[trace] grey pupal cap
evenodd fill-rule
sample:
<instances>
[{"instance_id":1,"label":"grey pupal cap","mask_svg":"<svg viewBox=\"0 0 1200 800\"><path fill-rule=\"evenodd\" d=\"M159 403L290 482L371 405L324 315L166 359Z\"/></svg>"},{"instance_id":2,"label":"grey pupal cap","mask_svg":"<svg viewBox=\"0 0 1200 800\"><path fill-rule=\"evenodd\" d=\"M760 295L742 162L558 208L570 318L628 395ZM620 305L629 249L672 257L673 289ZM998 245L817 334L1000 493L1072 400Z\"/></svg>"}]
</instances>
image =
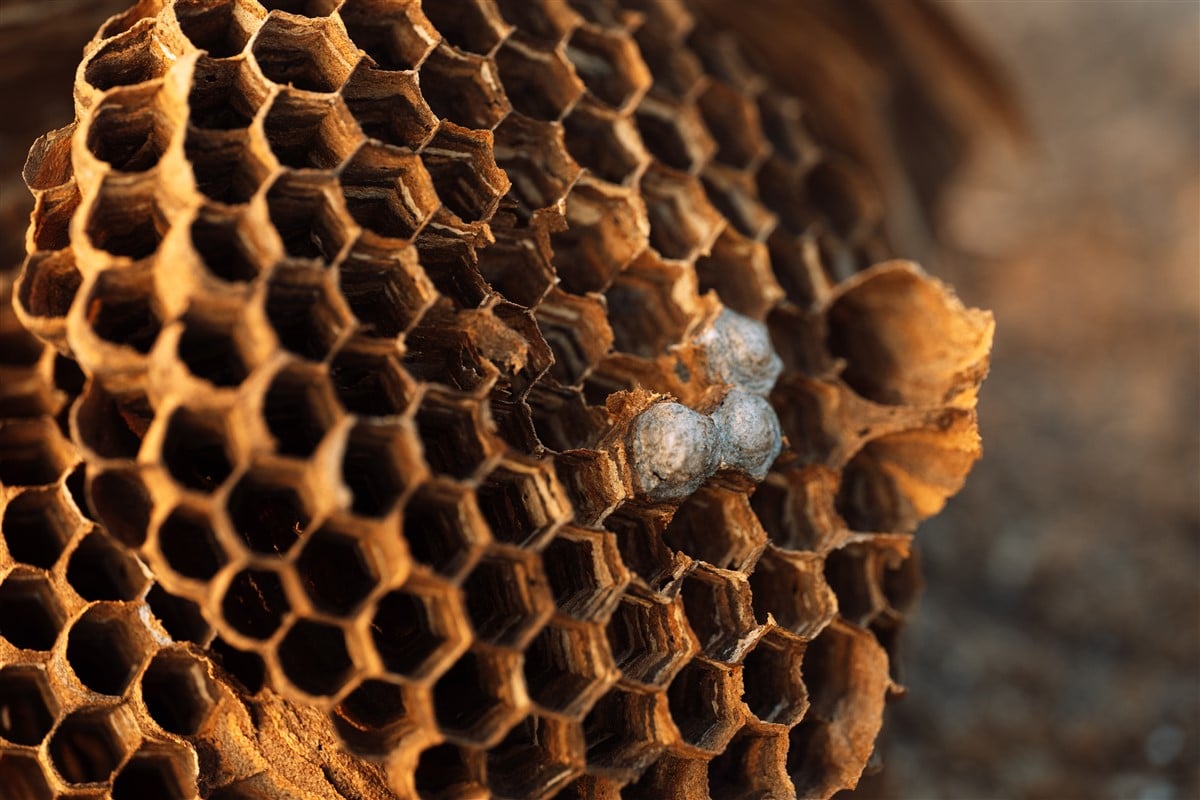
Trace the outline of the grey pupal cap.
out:
<instances>
[{"instance_id":1,"label":"grey pupal cap","mask_svg":"<svg viewBox=\"0 0 1200 800\"><path fill-rule=\"evenodd\" d=\"M705 347L708 377L715 382L734 385L754 394L764 395L770 392L782 369L782 361L774 349L768 329L764 324L726 308L698 338L698 343Z\"/></svg>"},{"instance_id":2,"label":"grey pupal cap","mask_svg":"<svg viewBox=\"0 0 1200 800\"><path fill-rule=\"evenodd\" d=\"M630 459L634 477L644 495L655 500L678 499L690 495L716 470L719 460L719 439L713 419L676 402L662 402L650 407L635 420L630 435Z\"/></svg>"},{"instance_id":3,"label":"grey pupal cap","mask_svg":"<svg viewBox=\"0 0 1200 800\"><path fill-rule=\"evenodd\" d=\"M782 449L782 432L779 420L771 404L763 397L734 388L728 393L720 405L712 414L719 442L719 457L721 466L743 471L756 481L763 479Z\"/></svg>"}]
</instances>

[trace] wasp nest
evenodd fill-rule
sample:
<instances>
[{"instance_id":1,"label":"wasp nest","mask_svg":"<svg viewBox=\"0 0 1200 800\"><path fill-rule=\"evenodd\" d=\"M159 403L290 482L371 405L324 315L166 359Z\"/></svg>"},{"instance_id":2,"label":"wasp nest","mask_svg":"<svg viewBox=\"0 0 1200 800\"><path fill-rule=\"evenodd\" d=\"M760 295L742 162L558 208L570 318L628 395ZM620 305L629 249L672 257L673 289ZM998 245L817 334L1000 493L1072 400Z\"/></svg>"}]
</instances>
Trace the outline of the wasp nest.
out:
<instances>
[{"instance_id":1,"label":"wasp nest","mask_svg":"<svg viewBox=\"0 0 1200 800\"><path fill-rule=\"evenodd\" d=\"M76 75L76 123L36 142L25 171L37 204L0 349L0 782L17 796L496 798L827 797L859 780L894 684L888 655L918 586L910 532L960 486L978 451L974 411L992 326L910 262L890 261L878 208L859 175L816 145L796 103L749 69L731 38L700 26L681 4L661 1L144 0L96 34Z\"/></svg>"}]
</instances>

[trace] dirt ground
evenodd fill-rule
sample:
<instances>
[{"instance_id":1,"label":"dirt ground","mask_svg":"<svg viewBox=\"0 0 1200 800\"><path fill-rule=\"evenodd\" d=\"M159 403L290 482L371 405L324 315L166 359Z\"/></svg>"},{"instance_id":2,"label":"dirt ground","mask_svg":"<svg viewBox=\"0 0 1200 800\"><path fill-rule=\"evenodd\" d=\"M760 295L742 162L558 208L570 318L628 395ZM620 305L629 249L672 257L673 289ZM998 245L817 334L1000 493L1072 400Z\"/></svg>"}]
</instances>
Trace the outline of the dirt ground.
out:
<instances>
[{"instance_id":1,"label":"dirt ground","mask_svg":"<svg viewBox=\"0 0 1200 800\"><path fill-rule=\"evenodd\" d=\"M997 344L980 408L985 454L960 497L919 532L927 589L903 645L907 697L893 707L881 753L886 768L851 796L884 800L1007 798L1190 800L1200 797L1200 250L1200 4L1193 2L991 2L968 0L952 4L1013 73L1036 139L1026 152L993 152L947 205L949 253L936 271L950 279L967 302L995 310Z\"/></svg>"}]
</instances>

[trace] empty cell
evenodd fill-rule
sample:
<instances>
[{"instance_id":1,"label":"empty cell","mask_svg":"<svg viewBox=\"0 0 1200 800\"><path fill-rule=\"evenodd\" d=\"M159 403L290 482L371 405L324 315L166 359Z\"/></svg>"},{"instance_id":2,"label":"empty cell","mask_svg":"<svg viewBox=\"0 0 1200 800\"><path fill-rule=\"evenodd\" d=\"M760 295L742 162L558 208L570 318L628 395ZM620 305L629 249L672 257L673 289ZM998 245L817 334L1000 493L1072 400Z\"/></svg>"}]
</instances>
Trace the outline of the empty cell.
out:
<instances>
[{"instance_id":1,"label":"empty cell","mask_svg":"<svg viewBox=\"0 0 1200 800\"><path fill-rule=\"evenodd\" d=\"M484 279L508 301L530 308L535 307L550 289L556 280L548 245L543 237L528 232L516 231L496 231L497 242L479 253L478 269Z\"/></svg>"},{"instance_id":2,"label":"empty cell","mask_svg":"<svg viewBox=\"0 0 1200 800\"><path fill-rule=\"evenodd\" d=\"M420 70L420 82L423 95L435 116L466 128L491 130L509 113L511 107L504 93L492 62L483 57L459 51L443 43L428 56Z\"/></svg>"},{"instance_id":3,"label":"empty cell","mask_svg":"<svg viewBox=\"0 0 1200 800\"><path fill-rule=\"evenodd\" d=\"M66 316L82 282L82 278L76 266L74 257L70 250L59 253L35 253L28 258L18 284L17 299L22 310L31 316L45 318L58 319Z\"/></svg>"},{"instance_id":4,"label":"empty cell","mask_svg":"<svg viewBox=\"0 0 1200 800\"><path fill-rule=\"evenodd\" d=\"M444 121L437 133L421 152L421 158L431 178L440 202L466 223L489 219L495 211L500 200L509 190L510 182L505 172L498 167L494 157L493 138L490 134Z\"/></svg>"},{"instance_id":5,"label":"empty cell","mask_svg":"<svg viewBox=\"0 0 1200 800\"><path fill-rule=\"evenodd\" d=\"M750 239L727 226L715 242L711 253L698 259L695 266L701 295L711 290L716 292L725 306L743 315L762 320L785 295L773 272L772 260L768 245Z\"/></svg>"},{"instance_id":6,"label":"empty cell","mask_svg":"<svg viewBox=\"0 0 1200 800\"><path fill-rule=\"evenodd\" d=\"M419 796L431 798L469 797L482 795L486 790L483 774L485 763L477 751L462 748L450 743L442 743L426 749L421 752L413 777Z\"/></svg>"},{"instance_id":7,"label":"empty cell","mask_svg":"<svg viewBox=\"0 0 1200 800\"><path fill-rule=\"evenodd\" d=\"M332 265L352 236L351 226L346 220L336 179L326 175L311 175L304 173L285 173L273 183L266 196L271 222L282 240L287 254L295 259L309 259Z\"/></svg>"},{"instance_id":8,"label":"empty cell","mask_svg":"<svg viewBox=\"0 0 1200 800\"><path fill-rule=\"evenodd\" d=\"M59 776L69 784L107 782L116 768L124 759L137 732L131 711L127 706L113 713L106 710L74 712L61 721L50 740L48 750L51 762Z\"/></svg>"},{"instance_id":9,"label":"empty cell","mask_svg":"<svg viewBox=\"0 0 1200 800\"><path fill-rule=\"evenodd\" d=\"M17 648L44 651L52 649L64 622L64 613L53 589L41 574L16 568L0 584L0 635Z\"/></svg>"},{"instance_id":10,"label":"empty cell","mask_svg":"<svg viewBox=\"0 0 1200 800\"><path fill-rule=\"evenodd\" d=\"M51 729L57 715L57 705L42 670L37 668L6 667L0 670L0 738L17 745L37 746Z\"/></svg>"},{"instance_id":11,"label":"empty cell","mask_svg":"<svg viewBox=\"0 0 1200 800\"><path fill-rule=\"evenodd\" d=\"M560 530L542 554L544 569L554 596L558 611L582 620L604 618L628 583L630 576L621 559L614 536L610 533L568 526Z\"/></svg>"},{"instance_id":12,"label":"empty cell","mask_svg":"<svg viewBox=\"0 0 1200 800\"><path fill-rule=\"evenodd\" d=\"M171 6L183 32L196 47L207 52L211 58L226 58L242 52L259 23L259 16L262 12L257 10L257 4L248 0L177 0Z\"/></svg>"},{"instance_id":13,"label":"empty cell","mask_svg":"<svg viewBox=\"0 0 1200 800\"><path fill-rule=\"evenodd\" d=\"M226 591L221 608L223 620L240 633L254 639L267 639L278 629L289 607L279 576L272 570L242 570L235 575Z\"/></svg>"},{"instance_id":14,"label":"empty cell","mask_svg":"<svg viewBox=\"0 0 1200 800\"><path fill-rule=\"evenodd\" d=\"M485 420L478 402L434 389L425 393L416 416L416 420L424 450L424 458L434 472L455 478L465 478L473 474L498 448L491 434L490 418Z\"/></svg>"},{"instance_id":15,"label":"empty cell","mask_svg":"<svg viewBox=\"0 0 1200 800\"><path fill-rule=\"evenodd\" d=\"M136 84L162 77L170 63L160 40L155 35L155 26L151 24L137 26L114 37L88 59L84 68L84 79L92 86L102 91L119 86Z\"/></svg>"},{"instance_id":16,"label":"empty cell","mask_svg":"<svg viewBox=\"0 0 1200 800\"><path fill-rule=\"evenodd\" d=\"M568 62L557 49L541 46L531 37L516 33L506 39L494 57L507 95L513 106L518 112L537 120L556 121L570 108L583 92L583 85Z\"/></svg>"},{"instance_id":17,"label":"empty cell","mask_svg":"<svg viewBox=\"0 0 1200 800\"><path fill-rule=\"evenodd\" d=\"M593 449L612 425L612 419L605 408L590 405L581 390L573 388L555 389L543 383L533 387L526 400L537 437L543 446L559 454L556 464L559 476L570 493L576 512L581 519L605 508L610 490L599 496L594 489L612 484L597 477L612 468L610 458Z\"/></svg>"},{"instance_id":18,"label":"empty cell","mask_svg":"<svg viewBox=\"0 0 1200 800\"><path fill-rule=\"evenodd\" d=\"M384 517L392 510L412 482L419 479L420 459L420 446L414 436L409 423L387 423L362 420L351 429L342 459L342 481L350 490L353 497L351 509L355 514L373 517Z\"/></svg>"},{"instance_id":19,"label":"empty cell","mask_svg":"<svg viewBox=\"0 0 1200 800\"><path fill-rule=\"evenodd\" d=\"M291 683L308 694L326 696L334 695L345 685L353 671L353 663L346 648L344 632L338 627L303 619L296 622L283 638L278 647L278 658L284 673Z\"/></svg>"},{"instance_id":20,"label":"empty cell","mask_svg":"<svg viewBox=\"0 0 1200 800\"><path fill-rule=\"evenodd\" d=\"M637 110L636 121L642 141L649 152L665 167L693 174L697 173L710 161L716 150L716 144L709 135L694 104L684 103L661 95L655 92L642 101Z\"/></svg>"},{"instance_id":21,"label":"empty cell","mask_svg":"<svg viewBox=\"0 0 1200 800\"><path fill-rule=\"evenodd\" d=\"M696 650L695 637L690 628L680 600L665 602L657 598L626 594L616 608L607 626L607 634L614 659L626 680L652 687L664 687L694 654Z\"/></svg>"},{"instance_id":22,"label":"empty cell","mask_svg":"<svg viewBox=\"0 0 1200 800\"><path fill-rule=\"evenodd\" d=\"M86 322L97 337L114 345L123 346L143 355L148 354L156 341L162 327L162 318L151 277L140 272L127 274L123 271L105 270L98 275L88 296L86 307Z\"/></svg>"},{"instance_id":23,"label":"empty cell","mask_svg":"<svg viewBox=\"0 0 1200 800\"><path fill-rule=\"evenodd\" d=\"M310 456L337 419L339 414L335 397L324 372L301 364L290 364L274 376L263 400L262 416L275 441L275 451L280 454L303 457Z\"/></svg>"},{"instance_id":24,"label":"empty cell","mask_svg":"<svg viewBox=\"0 0 1200 800\"><path fill-rule=\"evenodd\" d=\"M281 92L272 100L264 121L264 129L271 151L282 165L298 169L306 168L331 169L342 163L360 142L361 135L352 115L340 97L318 97L299 92L286 90Z\"/></svg>"},{"instance_id":25,"label":"empty cell","mask_svg":"<svg viewBox=\"0 0 1200 800\"><path fill-rule=\"evenodd\" d=\"M438 209L439 201L432 181L419 156L395 146L368 142L359 149L340 173L341 186L347 209L356 222L365 229L383 237L411 239Z\"/></svg>"},{"instance_id":26,"label":"empty cell","mask_svg":"<svg viewBox=\"0 0 1200 800\"><path fill-rule=\"evenodd\" d=\"M302 268L278 269L268 283L266 302L267 316L282 346L298 356L314 361L321 361L326 357L350 322L340 304L334 298L334 290L330 287L327 275Z\"/></svg>"},{"instance_id":27,"label":"empty cell","mask_svg":"<svg viewBox=\"0 0 1200 800\"><path fill-rule=\"evenodd\" d=\"M423 13L421 5L416 3L397 4L392 0L346 0L338 11L353 42L384 70L410 70L417 66L438 42L438 34Z\"/></svg>"},{"instance_id":28,"label":"empty cell","mask_svg":"<svg viewBox=\"0 0 1200 800\"><path fill-rule=\"evenodd\" d=\"M469 0L454 6L435 3L424 4L423 8L429 19L446 42L460 49L483 55L490 53L508 34L511 29L503 20L493 0Z\"/></svg>"},{"instance_id":29,"label":"empty cell","mask_svg":"<svg viewBox=\"0 0 1200 800\"><path fill-rule=\"evenodd\" d=\"M496 467L484 480L478 490L479 505L495 537L502 541L525 546L531 546L549 535L570 516L570 509L550 465L544 462L528 463L506 460Z\"/></svg>"},{"instance_id":30,"label":"empty cell","mask_svg":"<svg viewBox=\"0 0 1200 800\"><path fill-rule=\"evenodd\" d=\"M801 675L801 668L805 647L801 639L778 631L773 631L760 640L754 650L745 657L743 664L744 703L761 722L791 726L800 721L808 708L808 693Z\"/></svg>"},{"instance_id":31,"label":"empty cell","mask_svg":"<svg viewBox=\"0 0 1200 800\"><path fill-rule=\"evenodd\" d=\"M233 387L239 385L247 376L251 368L239 338L239 330L244 329L244 323L235 319L222 319L218 316L207 314L194 308L188 311L182 319L184 329L178 343L178 356L192 374L218 387Z\"/></svg>"},{"instance_id":32,"label":"empty cell","mask_svg":"<svg viewBox=\"0 0 1200 800\"><path fill-rule=\"evenodd\" d=\"M338 277L341 294L359 322L361 335L384 338L393 338L411 329L436 298L436 291L417 260L415 250L407 248L398 251L380 252L368 248L360 241L340 267Z\"/></svg>"},{"instance_id":33,"label":"empty cell","mask_svg":"<svg viewBox=\"0 0 1200 800\"><path fill-rule=\"evenodd\" d=\"M66 660L76 676L85 687L101 694L121 696L140 667L145 654L145 645L139 640L141 623L126 615L115 605L99 604L91 607L72 624L68 633Z\"/></svg>"},{"instance_id":34,"label":"empty cell","mask_svg":"<svg viewBox=\"0 0 1200 800\"><path fill-rule=\"evenodd\" d=\"M651 75L634 40L626 33L609 30L593 25L582 25L575 29L567 43L566 54L592 95L615 109L623 109L636 102L651 85Z\"/></svg>"},{"instance_id":35,"label":"empty cell","mask_svg":"<svg viewBox=\"0 0 1200 800\"><path fill-rule=\"evenodd\" d=\"M200 257L206 270L215 277L231 283L243 283L253 281L260 273L261 267L256 254L256 248L248 237L242 232L238 218L208 209L203 209L192 223L190 230L192 245Z\"/></svg>"},{"instance_id":36,"label":"empty cell","mask_svg":"<svg viewBox=\"0 0 1200 800\"><path fill-rule=\"evenodd\" d=\"M249 134L243 131L215 131L190 128L185 139L184 154L190 165L198 190L210 200L225 205L238 205L248 203L255 195L270 173L270 169L249 145Z\"/></svg>"},{"instance_id":37,"label":"empty cell","mask_svg":"<svg viewBox=\"0 0 1200 800\"><path fill-rule=\"evenodd\" d=\"M188 800L196 795L195 777L186 751L155 746L141 748L123 765L113 780L112 791L112 800L140 800L151 797L163 800Z\"/></svg>"},{"instance_id":38,"label":"empty cell","mask_svg":"<svg viewBox=\"0 0 1200 800\"><path fill-rule=\"evenodd\" d=\"M754 595L755 612L760 620L766 620L768 614L772 615L778 625L802 636L811 637L824 628L838 611L838 601L822 574L822 558L812 553L797 553L770 546L756 565L750 579Z\"/></svg>"},{"instance_id":39,"label":"empty cell","mask_svg":"<svg viewBox=\"0 0 1200 800\"><path fill-rule=\"evenodd\" d=\"M278 84L306 91L328 93L337 91L345 82L357 60L355 48L338 33L337 28L327 24L316 26L311 22L272 15L264 23L255 35L251 51L264 76Z\"/></svg>"},{"instance_id":40,"label":"empty cell","mask_svg":"<svg viewBox=\"0 0 1200 800\"><path fill-rule=\"evenodd\" d=\"M148 583L148 579L140 562L125 549L121 547L102 529L95 528L77 545L68 562L66 577L69 584L84 600L134 600L142 593Z\"/></svg>"},{"instance_id":41,"label":"empty cell","mask_svg":"<svg viewBox=\"0 0 1200 800\"><path fill-rule=\"evenodd\" d=\"M724 569L744 570L752 565L766 545L767 536L744 495L739 492L705 486L688 498L678 510L663 534L663 540L669 546L694 558Z\"/></svg>"},{"instance_id":42,"label":"empty cell","mask_svg":"<svg viewBox=\"0 0 1200 800\"><path fill-rule=\"evenodd\" d=\"M637 259L615 279L604 295L609 313L608 321L612 328L612 348L618 351L653 359L665 354L669 348L681 342L693 321L690 303L686 304L679 297L694 297L689 269L663 261L648 251Z\"/></svg>"},{"instance_id":43,"label":"empty cell","mask_svg":"<svg viewBox=\"0 0 1200 800\"><path fill-rule=\"evenodd\" d=\"M423 678L435 672L440 673L449 665L445 662L464 645L460 622L463 611L453 590L438 581L410 579L404 588L390 592L378 601L371 626L371 633L375 647L387 671L407 678Z\"/></svg>"},{"instance_id":44,"label":"empty cell","mask_svg":"<svg viewBox=\"0 0 1200 800\"><path fill-rule=\"evenodd\" d=\"M647 164L650 157L643 145L636 126L628 117L583 100L563 120L565 144L572 158L600 178L611 183L622 184L635 178Z\"/></svg>"},{"instance_id":45,"label":"empty cell","mask_svg":"<svg viewBox=\"0 0 1200 800\"><path fill-rule=\"evenodd\" d=\"M544 797L581 772L584 764L584 745L582 731L578 725L551 718L530 715L512 728L502 741L487 752L487 775L489 787L501 797Z\"/></svg>"},{"instance_id":46,"label":"empty cell","mask_svg":"<svg viewBox=\"0 0 1200 800\"><path fill-rule=\"evenodd\" d=\"M577 294L604 290L619 271L644 250L649 240L649 229L643 204L639 197L621 188L584 175L573 187L566 201L568 228L551 236L555 257L555 265L564 290Z\"/></svg>"},{"instance_id":47,"label":"empty cell","mask_svg":"<svg viewBox=\"0 0 1200 800\"><path fill-rule=\"evenodd\" d=\"M604 520L604 527L615 534L621 558L630 571L650 587L659 591L665 591L676 583L688 569L687 559L663 544L662 535L670 516L656 509L641 509L626 504Z\"/></svg>"},{"instance_id":48,"label":"empty cell","mask_svg":"<svg viewBox=\"0 0 1200 800\"><path fill-rule=\"evenodd\" d=\"M769 146L762 132L756 104L746 97L745 93L722 81L711 81L698 99L698 106L706 127L717 143L716 159L725 164L745 170L753 170L755 164L765 157L769 150Z\"/></svg>"},{"instance_id":49,"label":"empty cell","mask_svg":"<svg viewBox=\"0 0 1200 800\"><path fill-rule=\"evenodd\" d=\"M219 412L199 411L181 407L173 412L167 426L162 445L162 459L171 475L181 486L205 493L215 492L232 473L234 462L229 432L225 417Z\"/></svg>"},{"instance_id":50,"label":"empty cell","mask_svg":"<svg viewBox=\"0 0 1200 800\"><path fill-rule=\"evenodd\" d=\"M367 136L388 144L407 148L415 151L425 144L436 130L438 122L422 95L415 73L390 71L372 68L365 60L353 73L342 93L345 102L361 129Z\"/></svg>"},{"instance_id":51,"label":"empty cell","mask_svg":"<svg viewBox=\"0 0 1200 800\"><path fill-rule=\"evenodd\" d=\"M168 147L174 130L174 116L161 96L161 82L154 82L143 86L117 89L108 94L94 108L88 118L86 141L88 149L96 158L109 164L113 169L125 172L144 172L156 166Z\"/></svg>"},{"instance_id":52,"label":"empty cell","mask_svg":"<svg viewBox=\"0 0 1200 800\"><path fill-rule=\"evenodd\" d=\"M756 618L745 576L701 564L683 580L680 593L689 624L696 635L703 653L710 658L726 663L737 663L762 632Z\"/></svg>"},{"instance_id":53,"label":"empty cell","mask_svg":"<svg viewBox=\"0 0 1200 800\"><path fill-rule=\"evenodd\" d=\"M414 400L416 387L395 356L395 348L388 342L373 344L359 339L342 348L330 363L330 378L335 392L343 407L350 412L370 417L392 417L402 415Z\"/></svg>"},{"instance_id":54,"label":"empty cell","mask_svg":"<svg viewBox=\"0 0 1200 800\"><path fill-rule=\"evenodd\" d=\"M266 677L266 666L261 656L257 652L235 648L219 637L213 639L209 649L214 661L224 669L225 673L236 681L235 686L252 695L256 694L263 688Z\"/></svg>"},{"instance_id":55,"label":"empty cell","mask_svg":"<svg viewBox=\"0 0 1200 800\"><path fill-rule=\"evenodd\" d=\"M693 261L701 255L708 253L725 224L724 218L712 207L699 180L685 174L654 166L643 174L640 184L650 222L650 243L665 258Z\"/></svg>"},{"instance_id":56,"label":"empty cell","mask_svg":"<svg viewBox=\"0 0 1200 800\"><path fill-rule=\"evenodd\" d=\"M451 483L425 483L405 502L402 532L410 554L414 559L446 577L454 578L473 565L491 537L476 504L473 493Z\"/></svg>"},{"instance_id":57,"label":"empty cell","mask_svg":"<svg viewBox=\"0 0 1200 800\"><path fill-rule=\"evenodd\" d=\"M517 688L512 684L515 661L519 664L519 656L502 651L489 652L469 651L460 656L448 671L439 678L433 689L433 701L438 727L442 733L457 740L485 746L525 712L513 704L520 701L513 695ZM520 686L519 672L516 685Z\"/></svg>"},{"instance_id":58,"label":"empty cell","mask_svg":"<svg viewBox=\"0 0 1200 800\"><path fill-rule=\"evenodd\" d=\"M776 787L790 783L786 769L786 760L788 753L788 739L786 733L760 731L750 727L740 730L723 752L709 763L708 776L709 790L714 797L769 795ZM831 790L814 794L806 793L800 796L817 796L829 794Z\"/></svg>"},{"instance_id":59,"label":"empty cell","mask_svg":"<svg viewBox=\"0 0 1200 800\"><path fill-rule=\"evenodd\" d=\"M613 661L602 627L592 622L577 622L556 617L539 632L525 650L524 674L530 697L540 708L576 719L580 718L589 711L592 705L620 676Z\"/></svg>"},{"instance_id":60,"label":"empty cell","mask_svg":"<svg viewBox=\"0 0 1200 800\"><path fill-rule=\"evenodd\" d=\"M492 548L474 567L463 583L468 613L477 637L484 642L520 649L554 611L554 603L537 554L511 549Z\"/></svg>"},{"instance_id":61,"label":"empty cell","mask_svg":"<svg viewBox=\"0 0 1200 800\"><path fill-rule=\"evenodd\" d=\"M554 289L534 312L539 330L554 352L555 362L549 373L563 386L578 385L613 347L613 331L609 325L605 301L595 295L580 296Z\"/></svg>"},{"instance_id":62,"label":"empty cell","mask_svg":"<svg viewBox=\"0 0 1200 800\"><path fill-rule=\"evenodd\" d=\"M740 706L741 683L729 668L698 658L689 662L672 681L668 691L669 706L673 721L687 744L714 754L721 752L740 726L742 713Z\"/></svg>"},{"instance_id":63,"label":"empty cell","mask_svg":"<svg viewBox=\"0 0 1200 800\"><path fill-rule=\"evenodd\" d=\"M47 569L52 567L79 523L77 515L67 507L57 489L25 490L11 498L4 510L2 530L9 554L15 561Z\"/></svg>"},{"instance_id":64,"label":"empty cell","mask_svg":"<svg viewBox=\"0 0 1200 800\"><path fill-rule=\"evenodd\" d=\"M619 686L613 688L598 701L584 720L584 731L587 744L586 757L590 773L626 781L632 780L661 754L666 745L664 740L668 726L665 696L661 693L649 694L629 690Z\"/></svg>"},{"instance_id":65,"label":"empty cell","mask_svg":"<svg viewBox=\"0 0 1200 800\"><path fill-rule=\"evenodd\" d=\"M333 721L340 738L357 751L375 754L388 753L406 736L419 729L420 723L413 715L404 687L387 681L370 679L362 682L342 699L332 712Z\"/></svg>"},{"instance_id":66,"label":"empty cell","mask_svg":"<svg viewBox=\"0 0 1200 800\"><path fill-rule=\"evenodd\" d=\"M827 554L824 567L824 576L837 598L838 613L854 623L866 625L879 613L883 611L885 601L879 590L873 555L862 546L849 545Z\"/></svg>"},{"instance_id":67,"label":"empty cell","mask_svg":"<svg viewBox=\"0 0 1200 800\"><path fill-rule=\"evenodd\" d=\"M41 767L37 755L14 752L9 752L0 757L0 783L11 791L15 800L54 800L57 796Z\"/></svg>"},{"instance_id":68,"label":"empty cell","mask_svg":"<svg viewBox=\"0 0 1200 800\"><path fill-rule=\"evenodd\" d=\"M311 518L295 479L287 475L269 473L264 469L252 469L241 477L231 492L227 504L228 513L237 533L251 550L263 554L284 554L296 543L308 525Z\"/></svg>"},{"instance_id":69,"label":"empty cell","mask_svg":"<svg viewBox=\"0 0 1200 800\"><path fill-rule=\"evenodd\" d=\"M206 513L198 509L182 505L175 508L159 525L157 536L158 549L172 570L183 576L199 580L209 580L226 563L227 558L218 541L210 519Z\"/></svg>"},{"instance_id":70,"label":"empty cell","mask_svg":"<svg viewBox=\"0 0 1200 800\"><path fill-rule=\"evenodd\" d=\"M354 536L340 531L335 523L326 523L314 533L305 545L297 563L298 574L305 591L319 610L333 614L348 615L355 611L378 584L379 573L369 550Z\"/></svg>"},{"instance_id":71,"label":"empty cell","mask_svg":"<svg viewBox=\"0 0 1200 800\"><path fill-rule=\"evenodd\" d=\"M211 630L198 605L187 599L167 592L160 584L154 583L146 595L146 602L150 610L171 638L179 642L190 642L203 646L207 645L211 637Z\"/></svg>"},{"instance_id":72,"label":"empty cell","mask_svg":"<svg viewBox=\"0 0 1200 800\"><path fill-rule=\"evenodd\" d=\"M99 520L110 534L127 546L137 547L146 539L153 500L136 470L106 470L90 477L88 488L91 506Z\"/></svg>"},{"instance_id":73,"label":"empty cell","mask_svg":"<svg viewBox=\"0 0 1200 800\"><path fill-rule=\"evenodd\" d=\"M78 187L73 184L41 193L38 201L37 212L31 220L30 231L33 248L44 251L57 251L67 249L71 243L70 225L76 211L79 207L82 199ZM63 253L61 257L67 258L69 253ZM42 257L50 257L48 253Z\"/></svg>"},{"instance_id":74,"label":"empty cell","mask_svg":"<svg viewBox=\"0 0 1200 800\"><path fill-rule=\"evenodd\" d=\"M188 98L189 124L195 128L220 131L232 131L248 128L268 94L267 88L244 61L228 61L202 58L197 61Z\"/></svg>"},{"instance_id":75,"label":"empty cell","mask_svg":"<svg viewBox=\"0 0 1200 800\"><path fill-rule=\"evenodd\" d=\"M141 695L151 718L165 731L182 736L192 736L200 730L214 709L217 701L216 690L207 673L207 665L185 649L163 649L153 658L140 679Z\"/></svg>"}]
</instances>

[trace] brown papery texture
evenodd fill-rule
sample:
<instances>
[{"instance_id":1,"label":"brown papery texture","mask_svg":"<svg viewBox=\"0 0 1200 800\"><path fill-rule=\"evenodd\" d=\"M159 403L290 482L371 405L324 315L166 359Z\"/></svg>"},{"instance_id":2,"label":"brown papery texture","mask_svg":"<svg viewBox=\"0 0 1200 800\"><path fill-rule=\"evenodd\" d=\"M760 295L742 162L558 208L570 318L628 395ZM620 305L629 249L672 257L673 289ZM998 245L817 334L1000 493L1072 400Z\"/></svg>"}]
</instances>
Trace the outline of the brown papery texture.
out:
<instances>
[{"instance_id":1,"label":"brown papery texture","mask_svg":"<svg viewBox=\"0 0 1200 800\"><path fill-rule=\"evenodd\" d=\"M980 452L974 405L987 368L993 321L896 252L873 174L810 133L802 104L750 67L734 37L670 1L145 0L106 22L86 49L74 83L75 122L36 141L23 175L36 200L23 268L0 321L0 782L21 797L552 797L826 797L856 784L873 751L886 699L901 692L891 667L898 633L920 587L911 534L958 490ZM781 371L767 397L784 443L764 480L715 460L695 491L667 500L644 491L631 432L646 409L670 401L705 419L743 387L719 375L707 350L731 312L767 337Z\"/></svg>"}]
</instances>

